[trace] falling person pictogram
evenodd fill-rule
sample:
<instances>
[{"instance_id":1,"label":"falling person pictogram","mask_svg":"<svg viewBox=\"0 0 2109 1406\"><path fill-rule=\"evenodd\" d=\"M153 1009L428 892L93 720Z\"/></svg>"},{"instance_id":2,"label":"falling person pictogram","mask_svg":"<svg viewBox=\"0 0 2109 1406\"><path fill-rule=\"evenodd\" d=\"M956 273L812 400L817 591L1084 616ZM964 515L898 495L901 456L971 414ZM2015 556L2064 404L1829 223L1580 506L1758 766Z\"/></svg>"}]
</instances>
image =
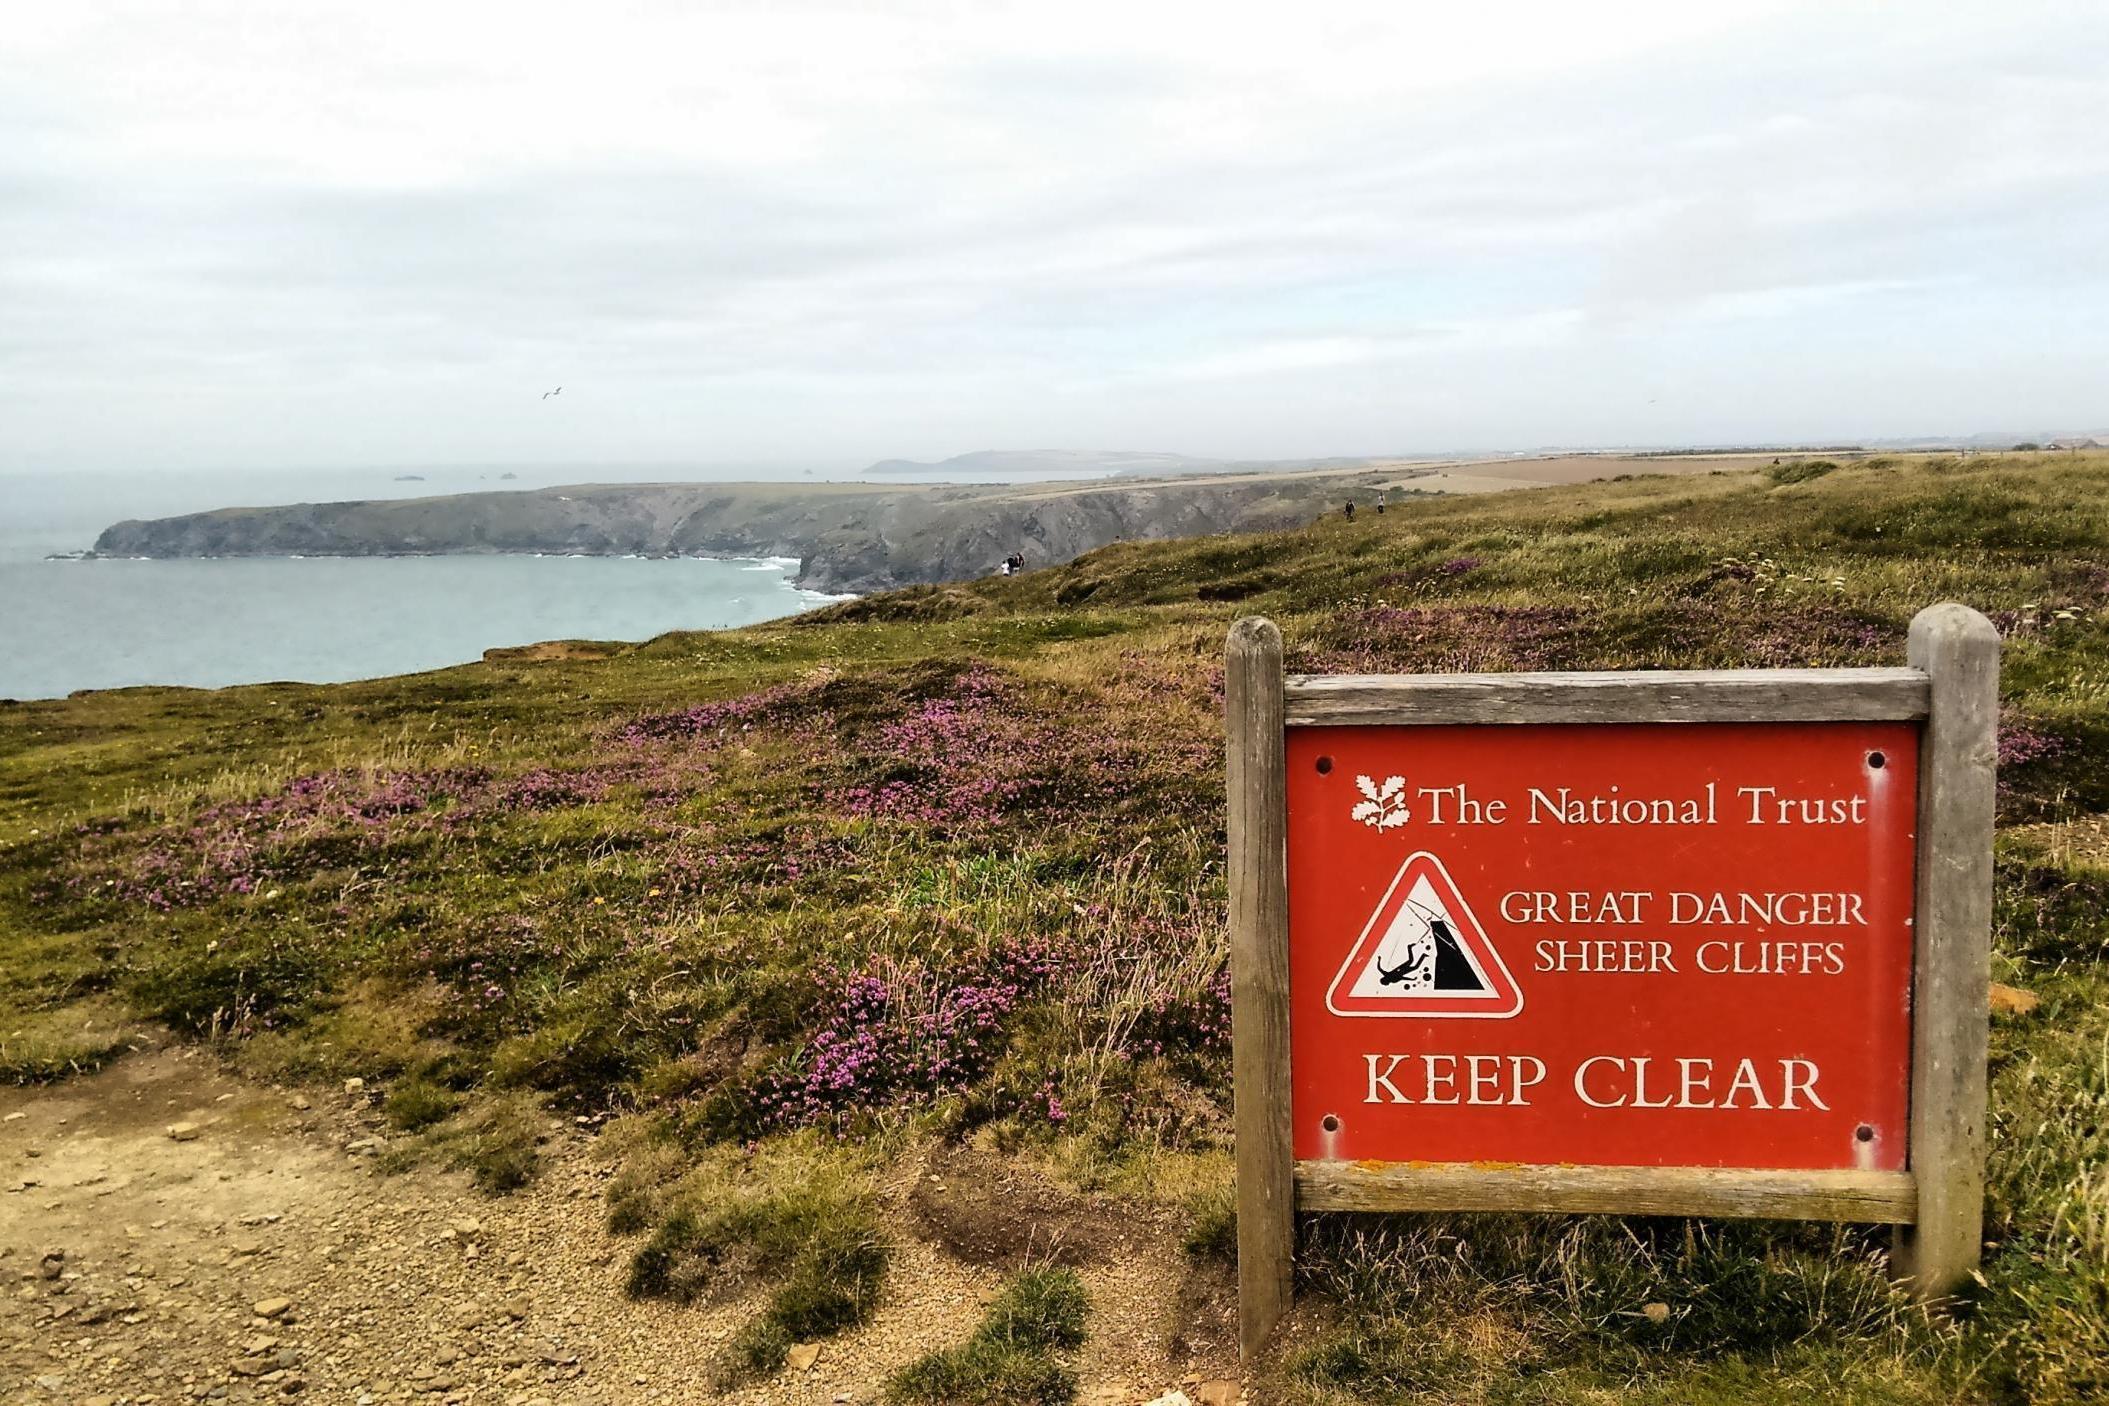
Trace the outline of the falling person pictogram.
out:
<instances>
[{"instance_id":1,"label":"falling person pictogram","mask_svg":"<svg viewBox=\"0 0 2109 1406\"><path fill-rule=\"evenodd\" d=\"M1408 858L1343 962L1328 994L1328 1008L1341 1015L1451 1016L1505 1018L1522 1009L1522 994L1498 953L1435 856L1422 852Z\"/></svg>"},{"instance_id":2,"label":"falling person pictogram","mask_svg":"<svg viewBox=\"0 0 2109 1406\"><path fill-rule=\"evenodd\" d=\"M1467 955L1441 909L1409 899L1405 909L1372 957L1380 986L1399 986L1408 991L1458 991L1484 993L1491 987ZM1403 949L1405 959L1394 966L1384 964L1385 948ZM1403 943L1392 941L1404 930Z\"/></svg>"}]
</instances>

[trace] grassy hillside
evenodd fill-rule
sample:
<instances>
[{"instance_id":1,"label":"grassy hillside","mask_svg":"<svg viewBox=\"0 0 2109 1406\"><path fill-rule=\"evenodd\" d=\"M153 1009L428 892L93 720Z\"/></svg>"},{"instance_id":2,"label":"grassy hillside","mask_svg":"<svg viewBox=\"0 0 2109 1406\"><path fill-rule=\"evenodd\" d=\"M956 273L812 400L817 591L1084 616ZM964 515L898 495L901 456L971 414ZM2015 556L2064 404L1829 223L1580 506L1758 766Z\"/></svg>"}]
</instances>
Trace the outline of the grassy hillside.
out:
<instances>
[{"instance_id":1,"label":"grassy hillside","mask_svg":"<svg viewBox=\"0 0 2109 1406\"><path fill-rule=\"evenodd\" d=\"M533 1175L538 1118L620 1113L629 1160L609 1206L612 1228L635 1236L632 1291L683 1298L745 1262L782 1287L726 1364L730 1377L773 1371L789 1342L853 1324L883 1290L888 1229L872 1212L871 1171L920 1138L962 1138L1052 1165L1076 1185L1176 1205L1201 1266L1227 1244L1228 1065L1221 822L1221 642L1233 618L1262 611L1283 625L1293 670L1422 670L1898 663L1912 613L1947 597L1985 609L2006 635L1996 978L2041 999L1996 1021L1985 1282L1959 1321L1926 1321L1886 1287L1881 1234L1849 1229L1650 1220L1429 1217L1316 1221L1302 1317L1269 1380L1287 1399L1312 1401L2081 1400L2109 1390L2109 514L2109 455L1906 461L1627 481L1474 500L1428 500L1288 533L1118 546L1033 575L874 596L776 625L627 645L517 651L495 662L359 685L128 691L0 707L0 1077L45 1080L111 1057L149 1023L218 1044L238 1067L277 1080L364 1078L404 1133L390 1156L462 1162L497 1191ZM1064 1375L1030 1353L1035 1387L1061 1400Z\"/></svg>"}]
</instances>

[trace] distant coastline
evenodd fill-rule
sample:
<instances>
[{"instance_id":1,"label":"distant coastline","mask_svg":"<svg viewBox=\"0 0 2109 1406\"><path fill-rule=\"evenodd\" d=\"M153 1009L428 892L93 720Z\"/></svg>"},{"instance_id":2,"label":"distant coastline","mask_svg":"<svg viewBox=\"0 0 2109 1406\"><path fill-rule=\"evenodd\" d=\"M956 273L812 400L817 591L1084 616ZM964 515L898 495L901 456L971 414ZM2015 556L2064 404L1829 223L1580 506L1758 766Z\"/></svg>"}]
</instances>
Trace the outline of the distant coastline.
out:
<instances>
[{"instance_id":1,"label":"distant coastline","mask_svg":"<svg viewBox=\"0 0 2109 1406\"><path fill-rule=\"evenodd\" d=\"M1033 567L1066 560L1112 542L1278 527L1306 520L1341 493L1375 494L1376 481L1350 485L1253 477L1192 482L1177 479L1118 485L1012 485L670 484L580 485L540 490L219 510L112 525L95 541L94 555L150 558L288 556L574 555L796 560L795 584L831 596L983 575L1015 553Z\"/></svg>"},{"instance_id":2,"label":"distant coastline","mask_svg":"<svg viewBox=\"0 0 2109 1406\"><path fill-rule=\"evenodd\" d=\"M1030 569L1067 561L1113 542L1269 530L1298 525L1352 502L1541 487L1632 474L1711 472L1770 463L1771 455L1553 455L1482 460L1321 460L1210 471L1207 461L1165 456L1080 455L1100 467L1101 480L1009 483L655 483L601 484L216 510L113 524L98 536L93 554L149 558L291 556L407 557L496 554L796 559L795 585L830 597L976 577L1016 555ZM1178 459L1197 468L1169 477L1103 479L1107 459ZM998 455L982 455L917 468L969 469ZM867 472L892 474L911 461L884 461ZM1046 468L1047 454L1024 456Z\"/></svg>"}]
</instances>

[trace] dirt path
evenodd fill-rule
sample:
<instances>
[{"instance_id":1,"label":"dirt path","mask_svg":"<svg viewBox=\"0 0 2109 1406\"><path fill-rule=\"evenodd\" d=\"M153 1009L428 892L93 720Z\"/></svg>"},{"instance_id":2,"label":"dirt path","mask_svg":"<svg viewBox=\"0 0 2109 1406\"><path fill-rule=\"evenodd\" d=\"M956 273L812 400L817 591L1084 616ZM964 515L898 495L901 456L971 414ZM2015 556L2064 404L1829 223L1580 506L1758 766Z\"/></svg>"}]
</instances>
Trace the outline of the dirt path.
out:
<instances>
[{"instance_id":1,"label":"dirt path","mask_svg":"<svg viewBox=\"0 0 2109 1406\"><path fill-rule=\"evenodd\" d=\"M925 1350L966 1336L1005 1275L914 1233L909 1190L923 1168L904 1168L896 1189L903 1241L879 1315L857 1333L826 1343L813 1366L721 1399L707 1389L707 1364L753 1310L750 1302L696 1310L630 1302L618 1292L629 1246L603 1232L601 1187L611 1171L588 1132L552 1129L545 1172L528 1190L497 1200L477 1194L460 1175L423 1171L384 1177L370 1166L379 1124L364 1099L276 1091L230 1078L200 1051L171 1049L135 1055L94 1076L38 1090L0 1089L0 1404L300 1400L353 1403L844 1402L875 1401L886 1372ZM1096 1310L1082 1362L1084 1402L1125 1403L1228 1372L1232 1356L1220 1322L1179 1323L1180 1255L1161 1227L1140 1228L1080 1268Z\"/></svg>"}]
</instances>

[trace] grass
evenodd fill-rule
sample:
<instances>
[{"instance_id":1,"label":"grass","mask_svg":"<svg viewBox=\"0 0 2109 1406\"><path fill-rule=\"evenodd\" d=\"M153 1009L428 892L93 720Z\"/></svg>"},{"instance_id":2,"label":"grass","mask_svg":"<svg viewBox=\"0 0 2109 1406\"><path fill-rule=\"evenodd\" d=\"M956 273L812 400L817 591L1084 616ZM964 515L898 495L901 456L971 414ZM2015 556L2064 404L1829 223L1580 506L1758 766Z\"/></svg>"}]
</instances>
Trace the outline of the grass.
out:
<instances>
[{"instance_id":1,"label":"grass","mask_svg":"<svg viewBox=\"0 0 2109 1406\"><path fill-rule=\"evenodd\" d=\"M1225 1181L1189 1198L1187 1206L1187 1229L1182 1239L1183 1249L1190 1255L1200 1258L1214 1257L1234 1263L1237 1227L1235 1189L1231 1182Z\"/></svg>"},{"instance_id":2,"label":"grass","mask_svg":"<svg viewBox=\"0 0 2109 1406\"><path fill-rule=\"evenodd\" d=\"M811 1138L792 1139L756 1158L705 1157L694 1165L662 1143L635 1159L611 1189L609 1224L618 1233L651 1232L631 1258L626 1285L630 1296L690 1303L765 1283L768 1293L760 1310L728 1345L718 1365L719 1379L728 1386L780 1370L791 1346L834 1335L863 1323L875 1308L892 1258L869 1184Z\"/></svg>"},{"instance_id":3,"label":"grass","mask_svg":"<svg viewBox=\"0 0 2109 1406\"><path fill-rule=\"evenodd\" d=\"M467 1170L478 1188L490 1194L503 1194L528 1184L539 1171L541 1126L523 1102L516 1099L490 1102L464 1122L455 1135L435 1142L449 1166Z\"/></svg>"},{"instance_id":4,"label":"grass","mask_svg":"<svg viewBox=\"0 0 2109 1406\"><path fill-rule=\"evenodd\" d=\"M1089 1300L1072 1269L1034 1266L1016 1275L999 1295L974 1333L961 1345L927 1354L894 1373L885 1387L888 1401L919 1406L1066 1406L1076 1396L1077 1378L1062 1359L1084 1342Z\"/></svg>"},{"instance_id":5,"label":"grass","mask_svg":"<svg viewBox=\"0 0 2109 1406\"><path fill-rule=\"evenodd\" d=\"M152 1029L142 1024L120 1003L104 998L91 998L73 1003L14 1013L0 1029L0 1084L39 1084L94 1071L112 1059L152 1038Z\"/></svg>"},{"instance_id":6,"label":"grass","mask_svg":"<svg viewBox=\"0 0 2109 1406\"><path fill-rule=\"evenodd\" d=\"M1196 1247L1222 1247L1231 1228L1220 1185L1229 1118L1220 730L1222 632L1243 613L1276 618L1297 671L1894 664L1915 610L1951 598L1986 610L2005 635L1996 977L2043 999L1995 1028L1985 1281L1958 1323L1927 1323L1887 1294L1882 1239L1788 1226L1447 1218L1315 1225L1305 1338L1276 1374L1288 1399L2080 1401L2109 1382L2109 1118L2109 847L2097 843L2109 805L2109 455L1840 460L1831 469L1663 476L1481 499L1425 498L1284 533L1117 545L1052 570L857 600L772 625L346 685L127 690L0 707L0 1079L50 1079L109 1058L154 1023L274 1081L365 1079L401 1131L388 1156L468 1166L493 1190L531 1178L546 1114L621 1114L636 1128L610 1219L666 1252L644 1291L726 1293L805 1264L847 1267L850 1294L769 1299L731 1368L763 1373L788 1340L868 1311L884 1258L870 1174L907 1140L969 1136L1196 1210ZM1210 1191L1162 1178L1174 1166L1217 1168ZM800 1209L799 1179L834 1188Z\"/></svg>"},{"instance_id":7,"label":"grass","mask_svg":"<svg viewBox=\"0 0 2109 1406\"><path fill-rule=\"evenodd\" d=\"M1496 1400L1518 1379L1550 1374L1577 1383L1641 1380L1703 1360L1774 1361L1789 1357L1869 1356L1890 1364L1925 1364L1937 1356L1937 1334L1885 1280L1878 1237L1854 1228L1757 1226L1679 1220L1413 1217L1389 1219L1329 1218L1315 1228L1306 1268L1309 1289L1339 1308L1338 1322L1282 1364L1287 1384L1326 1401L1338 1390L1378 1400L1455 1400L1469 1390Z\"/></svg>"},{"instance_id":8,"label":"grass","mask_svg":"<svg viewBox=\"0 0 2109 1406\"><path fill-rule=\"evenodd\" d=\"M412 1132L421 1131L443 1121L454 1112L460 1101L458 1095L427 1079L411 1079L399 1082L389 1089L384 1101L384 1110L390 1123L401 1131Z\"/></svg>"}]
</instances>

